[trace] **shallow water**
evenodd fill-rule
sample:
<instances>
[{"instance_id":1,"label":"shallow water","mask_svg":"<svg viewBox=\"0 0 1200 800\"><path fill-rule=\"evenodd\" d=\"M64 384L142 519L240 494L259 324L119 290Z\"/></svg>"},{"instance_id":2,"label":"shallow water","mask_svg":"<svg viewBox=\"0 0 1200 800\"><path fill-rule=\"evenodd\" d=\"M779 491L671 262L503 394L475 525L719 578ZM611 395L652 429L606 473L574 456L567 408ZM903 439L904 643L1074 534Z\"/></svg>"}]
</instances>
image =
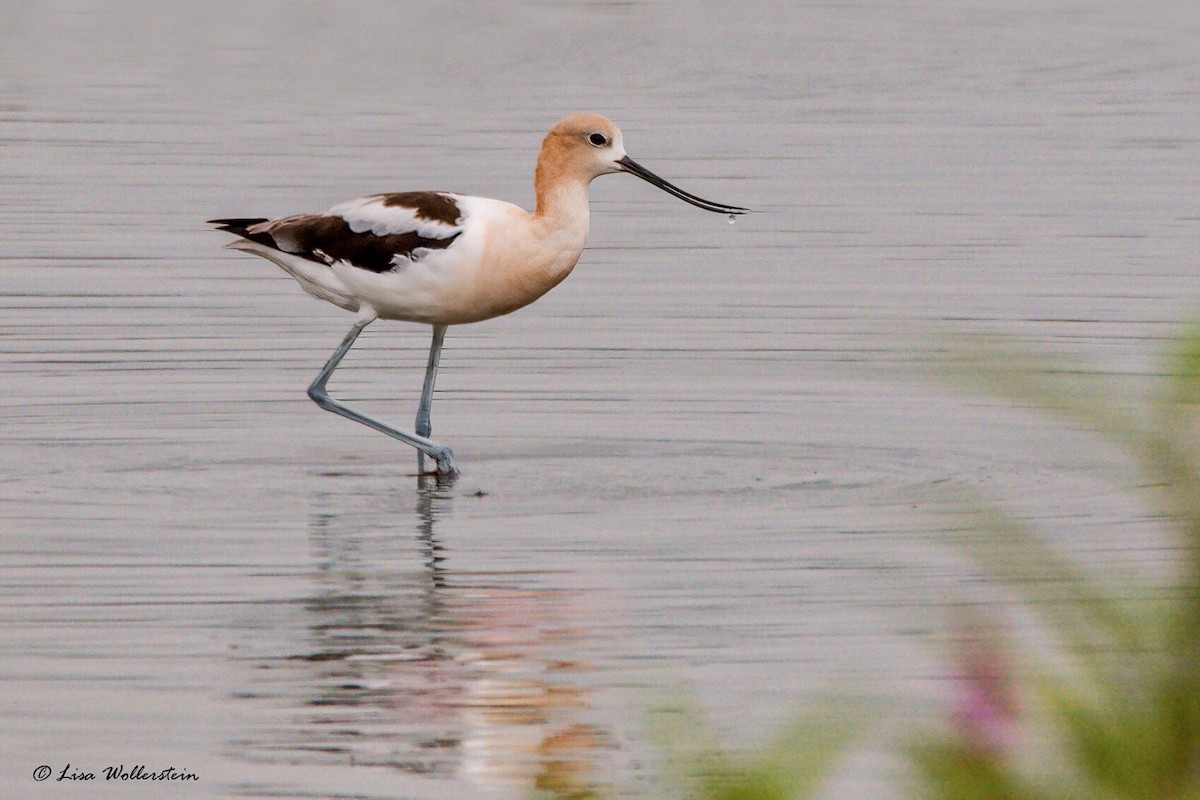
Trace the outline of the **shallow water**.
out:
<instances>
[{"instance_id":1,"label":"shallow water","mask_svg":"<svg viewBox=\"0 0 1200 800\"><path fill-rule=\"evenodd\" d=\"M644 742L640 711L678 681L692 685L722 734L749 743L832 679L866 682L922 710L944 690L936 646L943 603L979 596L978 573L930 540L920 497L945 484L980 488L1021 512L1090 562L1161 571L1171 556L1133 492L1127 465L1076 430L918 378L908 336L946 326L1003 332L1083 358L1137 395L1195 301L1200 147L1200 12L1186 3L953 3L937 0L912 9L759 3L680 5L627 3L470 5L211 3L186 10L152 4L6 3L0 42L0 337L4 376L0 632L0 759L5 797L59 796L66 782L33 782L38 765L96 771L114 763L191 771L170 796L463 798L521 796L530 786L641 785L653 756ZM350 325L347 314L308 298L272 265L222 250L205 218L317 210L367 192L436 187L530 202L532 165L543 130L570 111L588 109L616 118L634 158L699 195L760 210L733 226L620 176L594 184L591 247L568 282L512 317L450 331L434 407L434 436L452 445L465 474L450 485L416 479L410 450L312 406L303 390ZM402 422L414 415L428 332L381 322L367 330L332 384L335 395ZM880 746L855 758L830 787L828 797L895 797L898 762ZM108 797L146 791L100 780L79 791Z\"/></svg>"}]
</instances>

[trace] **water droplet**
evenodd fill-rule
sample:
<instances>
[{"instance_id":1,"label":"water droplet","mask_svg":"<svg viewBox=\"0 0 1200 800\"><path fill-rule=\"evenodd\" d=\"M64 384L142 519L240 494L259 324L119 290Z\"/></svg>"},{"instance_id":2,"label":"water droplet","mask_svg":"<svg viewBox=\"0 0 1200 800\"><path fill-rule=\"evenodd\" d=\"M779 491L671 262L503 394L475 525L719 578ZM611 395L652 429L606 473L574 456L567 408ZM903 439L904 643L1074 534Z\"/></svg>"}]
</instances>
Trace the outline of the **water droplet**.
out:
<instances>
[{"instance_id":1,"label":"water droplet","mask_svg":"<svg viewBox=\"0 0 1200 800\"><path fill-rule=\"evenodd\" d=\"M735 224L736 220L736 215L731 213L728 218L729 222L730 226L731 225Z\"/></svg>"}]
</instances>

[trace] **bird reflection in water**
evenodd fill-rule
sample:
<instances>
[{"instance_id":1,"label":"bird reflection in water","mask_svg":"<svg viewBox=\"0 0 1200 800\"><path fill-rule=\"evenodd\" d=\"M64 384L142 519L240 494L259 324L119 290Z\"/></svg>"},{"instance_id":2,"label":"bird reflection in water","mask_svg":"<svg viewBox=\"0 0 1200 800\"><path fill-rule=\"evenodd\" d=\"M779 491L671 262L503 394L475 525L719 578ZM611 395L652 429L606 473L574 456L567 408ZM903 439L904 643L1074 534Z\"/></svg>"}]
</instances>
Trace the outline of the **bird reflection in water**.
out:
<instances>
[{"instance_id":1,"label":"bird reflection in water","mask_svg":"<svg viewBox=\"0 0 1200 800\"><path fill-rule=\"evenodd\" d=\"M435 530L453 503L452 478L421 476L416 503L417 538L425 568L415 571L412 539L382 525L374 531L355 515L320 514L313 518L312 532L319 562L316 591L306 603L303 626L289 641L293 652L271 665L266 678L287 683L265 694L289 696L293 719L269 732L263 748L294 763L386 766L435 779L464 780L513 797L526 797L535 788L560 798L596 797L596 780L616 746L609 728L593 720L593 667L575 656L587 634L578 593L531 587L537 574L454 573ZM394 508L384 516L393 523L407 514Z\"/></svg>"}]
</instances>

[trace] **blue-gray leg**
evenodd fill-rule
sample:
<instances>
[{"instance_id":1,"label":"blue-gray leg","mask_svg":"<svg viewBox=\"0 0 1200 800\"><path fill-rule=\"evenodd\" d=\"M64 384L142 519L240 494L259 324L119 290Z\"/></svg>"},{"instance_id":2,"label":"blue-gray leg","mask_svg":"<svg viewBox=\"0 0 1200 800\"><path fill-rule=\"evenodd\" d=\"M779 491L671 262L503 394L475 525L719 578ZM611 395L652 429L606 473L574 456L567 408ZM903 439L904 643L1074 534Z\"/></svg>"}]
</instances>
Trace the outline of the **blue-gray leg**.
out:
<instances>
[{"instance_id":1,"label":"blue-gray leg","mask_svg":"<svg viewBox=\"0 0 1200 800\"><path fill-rule=\"evenodd\" d=\"M341 344L308 389L308 396L322 408L368 426L416 448L419 453L419 465L423 471L424 455L428 455L437 463L437 473L450 475L459 473L450 448L431 441L424 435L406 433L366 416L343 405L331 398L326 389L327 382L362 331L373 320L367 319L356 322ZM428 403L426 395L432 395L432 380L427 371L426 382L427 386L422 398L422 403L428 432ZM435 338L440 352L440 341L435 327ZM431 364L436 362L431 352ZM444 336L444 325L441 332Z\"/></svg>"},{"instance_id":2,"label":"blue-gray leg","mask_svg":"<svg viewBox=\"0 0 1200 800\"><path fill-rule=\"evenodd\" d=\"M432 431L430 414L432 398L440 356L447 326L443 325L434 325L431 344L423 386L421 398L415 422L415 431L418 436L429 437ZM418 451L418 472L425 473L424 453Z\"/></svg>"},{"instance_id":3,"label":"blue-gray leg","mask_svg":"<svg viewBox=\"0 0 1200 800\"><path fill-rule=\"evenodd\" d=\"M432 338L415 426L417 435L427 440L432 433L431 418L431 405L440 357L447 328L447 325L433 325ZM449 447L441 447L444 453L442 457L428 451L418 449L418 471L425 474L425 456L427 452L437 463L437 473L443 475L457 475L458 471Z\"/></svg>"}]
</instances>

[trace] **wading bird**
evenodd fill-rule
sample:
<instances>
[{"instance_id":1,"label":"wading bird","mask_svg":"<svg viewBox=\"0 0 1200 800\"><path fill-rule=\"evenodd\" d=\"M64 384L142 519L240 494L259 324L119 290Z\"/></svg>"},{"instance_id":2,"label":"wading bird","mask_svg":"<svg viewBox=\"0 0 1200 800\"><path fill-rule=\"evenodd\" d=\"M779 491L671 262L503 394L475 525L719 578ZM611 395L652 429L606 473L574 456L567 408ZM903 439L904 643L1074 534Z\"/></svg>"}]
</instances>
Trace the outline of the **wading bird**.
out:
<instances>
[{"instance_id":1,"label":"wading bird","mask_svg":"<svg viewBox=\"0 0 1200 800\"><path fill-rule=\"evenodd\" d=\"M606 117L578 113L554 125L543 141L535 172L536 210L532 213L504 201L437 191L383 193L341 203L320 214L304 214L277 219L241 218L209 220L220 229L242 237L227 246L266 258L281 267L310 294L356 314L356 322L308 389L309 397L325 409L374 428L418 449L418 471L425 472L424 455L432 458L440 475L458 473L451 449L431 440L430 406L443 340L448 326L476 322L510 313L538 299L564 279L578 262L589 231L588 186L595 177L625 171L701 209L729 215L745 214L748 209L714 203L687 193L634 162L626 154L620 129ZM364 328L378 318L431 324L433 335L414 433L404 432L355 411L329 397L325 384Z\"/></svg>"}]
</instances>

